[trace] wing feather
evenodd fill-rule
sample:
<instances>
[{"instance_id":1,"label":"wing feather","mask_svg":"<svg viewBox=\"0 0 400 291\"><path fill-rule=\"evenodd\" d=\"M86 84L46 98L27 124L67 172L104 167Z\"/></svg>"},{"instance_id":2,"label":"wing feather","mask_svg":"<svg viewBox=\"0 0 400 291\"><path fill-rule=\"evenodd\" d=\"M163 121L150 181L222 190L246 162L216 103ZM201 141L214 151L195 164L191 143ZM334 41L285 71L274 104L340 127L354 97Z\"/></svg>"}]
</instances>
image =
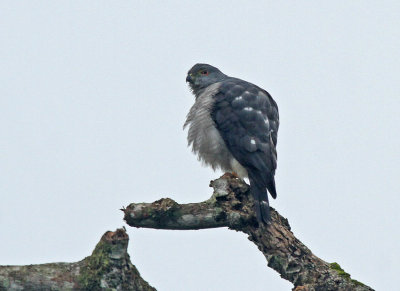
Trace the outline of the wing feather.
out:
<instances>
[{"instance_id":1,"label":"wing feather","mask_svg":"<svg viewBox=\"0 0 400 291\"><path fill-rule=\"evenodd\" d=\"M277 135L279 127L279 117L277 105L268 92L252 84L236 78L230 78L222 83L217 94L214 96L215 100L212 112L212 117L219 132L231 153L240 164L248 170L252 175L252 180L256 181L260 187L267 187L272 196L276 196L274 177L277 164L276 143L277 145Z\"/></svg>"}]
</instances>

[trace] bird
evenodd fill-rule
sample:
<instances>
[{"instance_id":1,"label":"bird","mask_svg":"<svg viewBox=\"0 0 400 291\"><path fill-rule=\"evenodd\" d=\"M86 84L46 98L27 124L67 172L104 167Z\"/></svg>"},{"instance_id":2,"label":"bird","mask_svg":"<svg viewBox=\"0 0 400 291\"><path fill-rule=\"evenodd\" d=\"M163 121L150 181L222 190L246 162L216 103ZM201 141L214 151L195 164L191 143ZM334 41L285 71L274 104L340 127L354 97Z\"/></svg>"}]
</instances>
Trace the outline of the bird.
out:
<instances>
[{"instance_id":1,"label":"bird","mask_svg":"<svg viewBox=\"0 0 400 291\"><path fill-rule=\"evenodd\" d=\"M195 98L195 102L187 115L183 128L188 128L187 141L193 152L204 165L211 166L214 171L218 169L236 174L241 179L248 178L250 183L250 192L253 198L256 216L258 223L270 223L271 219L269 206L268 193L275 199L277 195L275 181L275 173L277 166L277 137L279 126L279 114L277 104L267 91L249 82L226 75L213 65L197 63L188 71L186 80Z\"/></svg>"}]
</instances>

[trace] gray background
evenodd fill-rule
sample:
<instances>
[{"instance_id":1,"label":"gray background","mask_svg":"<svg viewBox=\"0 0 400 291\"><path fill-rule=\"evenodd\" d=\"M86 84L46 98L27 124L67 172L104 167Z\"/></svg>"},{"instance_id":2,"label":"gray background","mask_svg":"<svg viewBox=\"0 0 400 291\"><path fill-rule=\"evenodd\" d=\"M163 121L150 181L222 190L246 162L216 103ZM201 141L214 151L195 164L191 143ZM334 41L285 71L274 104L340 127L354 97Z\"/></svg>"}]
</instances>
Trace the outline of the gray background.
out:
<instances>
[{"instance_id":1,"label":"gray background","mask_svg":"<svg viewBox=\"0 0 400 291\"><path fill-rule=\"evenodd\" d=\"M277 199L271 202L290 222L294 233L317 255L329 262L337 261L355 278L379 290L398 290L400 222L399 215L399 147L400 5L398 1L302 1L247 2L241 1L17 1L1 1L0 6L0 192L0 264L23 264L79 260L88 255L104 232L124 225L119 208L133 202L152 201L168 196L181 203L201 201L211 196L208 181L221 175L202 167L186 146L186 133L182 131L182 125L193 100L185 82L186 71L196 62L208 62L230 75L246 79L268 90L279 104L281 121L278 143ZM193 231L163 231L129 228L131 257L145 279L160 290L262 290L289 290L292 286L267 267L266 260L245 235L224 229Z\"/></svg>"}]
</instances>

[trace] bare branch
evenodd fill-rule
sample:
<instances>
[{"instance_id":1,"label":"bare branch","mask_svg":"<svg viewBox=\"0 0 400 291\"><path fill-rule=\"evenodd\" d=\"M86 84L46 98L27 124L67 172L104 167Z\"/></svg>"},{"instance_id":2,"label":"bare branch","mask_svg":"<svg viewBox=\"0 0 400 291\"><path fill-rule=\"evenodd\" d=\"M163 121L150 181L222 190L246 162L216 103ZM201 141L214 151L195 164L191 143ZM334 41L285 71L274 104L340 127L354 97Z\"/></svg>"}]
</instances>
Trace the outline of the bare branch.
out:
<instances>
[{"instance_id":1,"label":"bare branch","mask_svg":"<svg viewBox=\"0 0 400 291\"><path fill-rule=\"evenodd\" d=\"M131 263L127 250L129 238L124 229L118 229L114 232L109 231L104 234L94 250L91 256L87 257L81 261L74 263L53 263L36 265L18 266L0 266L0 290L100 290L104 289L111 290L120 290L151 291L156 290L145 281L141 277L135 266Z\"/></svg>"},{"instance_id":2,"label":"bare branch","mask_svg":"<svg viewBox=\"0 0 400 291\"><path fill-rule=\"evenodd\" d=\"M277 271L284 279L288 280L294 284L294 290L310 291L315 290L333 291L342 290L373 290L373 289L355 280L351 279L349 274L343 271L337 263L330 264L315 256L301 241L296 238L292 232L287 219L282 216L271 207L271 214L272 222L268 225L259 225L254 215L253 204L248 185L241 180L229 174L225 174L220 178L211 182L210 186L214 188L214 193L209 200L199 203L179 204L169 198L164 198L152 203L133 203L123 210L125 214L124 218L129 226L162 229L178 229L182 230L227 227L248 234L250 240L257 245L268 261L268 266Z\"/></svg>"}]
</instances>

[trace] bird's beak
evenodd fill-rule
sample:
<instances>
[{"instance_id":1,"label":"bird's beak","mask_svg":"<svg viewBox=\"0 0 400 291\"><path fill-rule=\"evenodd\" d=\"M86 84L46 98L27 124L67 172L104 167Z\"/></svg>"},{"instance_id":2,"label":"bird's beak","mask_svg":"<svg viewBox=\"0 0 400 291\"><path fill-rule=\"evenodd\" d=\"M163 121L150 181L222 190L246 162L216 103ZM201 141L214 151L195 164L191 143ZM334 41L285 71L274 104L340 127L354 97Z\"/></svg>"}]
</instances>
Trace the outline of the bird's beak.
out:
<instances>
[{"instance_id":1,"label":"bird's beak","mask_svg":"<svg viewBox=\"0 0 400 291\"><path fill-rule=\"evenodd\" d=\"M193 81L193 79L191 75L189 73L186 78L186 82L192 83Z\"/></svg>"}]
</instances>

